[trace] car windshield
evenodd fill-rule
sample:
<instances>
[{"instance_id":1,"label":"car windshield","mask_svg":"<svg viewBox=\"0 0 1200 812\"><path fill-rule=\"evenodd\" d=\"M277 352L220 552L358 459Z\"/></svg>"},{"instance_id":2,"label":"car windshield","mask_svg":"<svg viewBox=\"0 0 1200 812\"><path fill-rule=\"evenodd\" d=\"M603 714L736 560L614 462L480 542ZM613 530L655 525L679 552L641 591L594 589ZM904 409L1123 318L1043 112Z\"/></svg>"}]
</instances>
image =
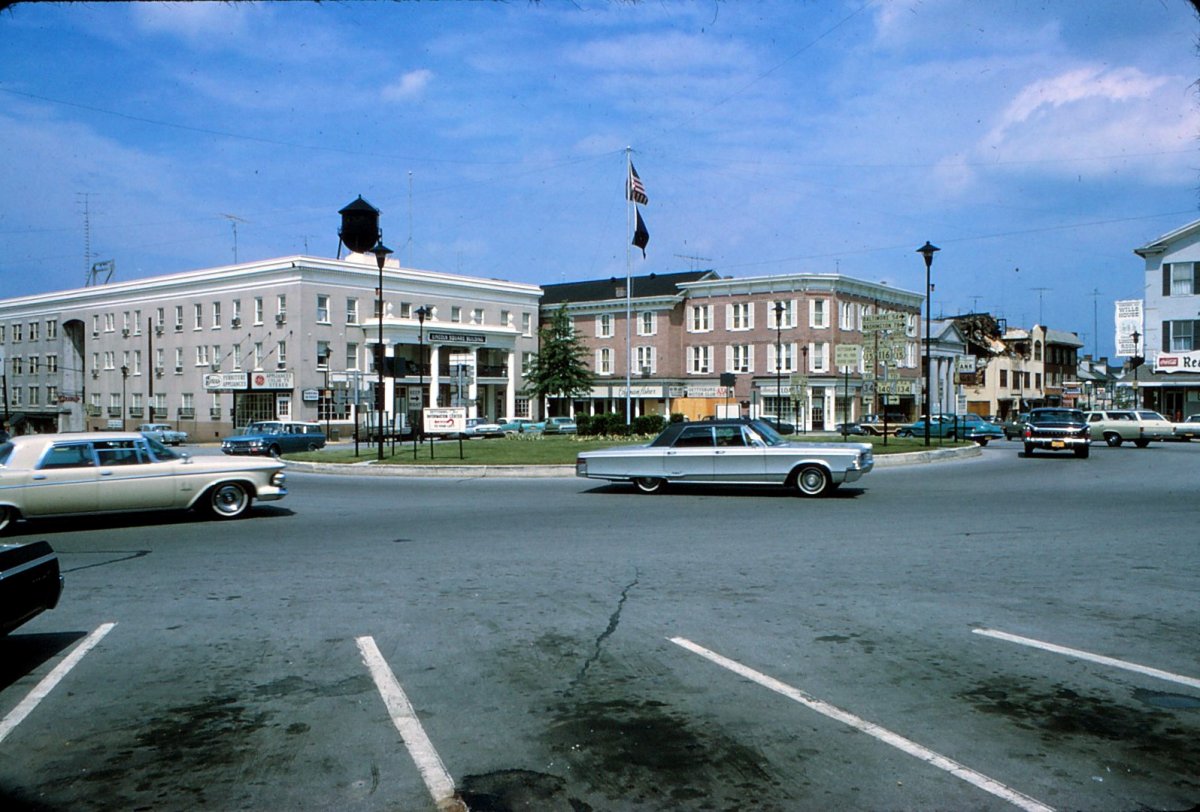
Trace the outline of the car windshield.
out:
<instances>
[{"instance_id":1,"label":"car windshield","mask_svg":"<svg viewBox=\"0 0 1200 812\"><path fill-rule=\"evenodd\" d=\"M751 439L761 440L762 443L768 446L777 446L786 444L787 442L780 434L768 424L761 421L755 421L746 426Z\"/></svg>"},{"instance_id":2,"label":"car windshield","mask_svg":"<svg viewBox=\"0 0 1200 812\"><path fill-rule=\"evenodd\" d=\"M1079 422L1084 422L1082 411L1063 409L1061 410L1047 410L1034 413L1032 417L1038 421L1049 422L1058 422L1062 421Z\"/></svg>"},{"instance_id":3,"label":"car windshield","mask_svg":"<svg viewBox=\"0 0 1200 812\"><path fill-rule=\"evenodd\" d=\"M144 440L149 446L155 458L160 461L179 459L181 455L170 449L153 437L149 437Z\"/></svg>"},{"instance_id":4,"label":"car windshield","mask_svg":"<svg viewBox=\"0 0 1200 812\"><path fill-rule=\"evenodd\" d=\"M251 423L243 430L242 434L272 434L279 433L282 429L281 424L275 423Z\"/></svg>"}]
</instances>

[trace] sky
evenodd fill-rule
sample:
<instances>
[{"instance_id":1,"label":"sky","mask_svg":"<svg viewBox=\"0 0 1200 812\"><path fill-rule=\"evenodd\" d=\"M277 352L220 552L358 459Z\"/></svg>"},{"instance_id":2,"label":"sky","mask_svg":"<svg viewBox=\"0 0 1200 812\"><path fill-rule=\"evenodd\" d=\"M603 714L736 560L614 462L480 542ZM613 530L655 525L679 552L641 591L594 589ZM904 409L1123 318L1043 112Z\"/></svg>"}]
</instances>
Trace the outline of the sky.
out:
<instances>
[{"instance_id":1,"label":"sky","mask_svg":"<svg viewBox=\"0 0 1200 812\"><path fill-rule=\"evenodd\" d=\"M1200 26L1187 0L544 0L540 2L16 3L0 16L0 298L83 287L93 263L113 261L116 282L295 254L336 256L338 210L360 195L380 210L384 241L406 267L539 284L706 268L728 277L835 272L924 294L925 266L916 249L928 240L941 248L932 265L933 316L987 311L1018 328L1038 323L1079 333L1086 353L1113 356L1113 301L1141 297L1145 266L1133 249L1200 217ZM641 211L650 235L646 257L632 247L624 180L630 154L650 198Z\"/></svg>"}]
</instances>

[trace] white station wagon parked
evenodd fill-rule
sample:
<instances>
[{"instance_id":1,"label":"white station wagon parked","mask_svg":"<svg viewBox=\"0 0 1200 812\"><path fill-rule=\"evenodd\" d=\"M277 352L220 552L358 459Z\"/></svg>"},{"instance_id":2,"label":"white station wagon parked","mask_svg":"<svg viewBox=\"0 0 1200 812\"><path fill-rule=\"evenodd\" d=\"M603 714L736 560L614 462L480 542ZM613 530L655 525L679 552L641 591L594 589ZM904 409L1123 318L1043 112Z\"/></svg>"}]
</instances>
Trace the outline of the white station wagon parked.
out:
<instances>
[{"instance_id":1,"label":"white station wagon parked","mask_svg":"<svg viewBox=\"0 0 1200 812\"><path fill-rule=\"evenodd\" d=\"M282 499L287 493L283 463L273 460L239 459L212 456L195 458L172 450L156 440L133 432L22 435L0 444L0 532L17 519L94 513L198 508L221 520L242 517L254 499L269 501Z\"/></svg>"}]
</instances>

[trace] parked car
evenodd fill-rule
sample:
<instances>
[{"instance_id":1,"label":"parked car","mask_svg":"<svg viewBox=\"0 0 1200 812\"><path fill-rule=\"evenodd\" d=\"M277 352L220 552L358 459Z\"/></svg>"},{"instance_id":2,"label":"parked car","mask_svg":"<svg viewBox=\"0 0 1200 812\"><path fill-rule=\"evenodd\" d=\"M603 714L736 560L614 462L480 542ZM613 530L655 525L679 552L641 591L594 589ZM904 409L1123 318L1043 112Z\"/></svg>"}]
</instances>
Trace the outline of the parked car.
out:
<instances>
[{"instance_id":1,"label":"parked car","mask_svg":"<svg viewBox=\"0 0 1200 812\"><path fill-rule=\"evenodd\" d=\"M780 435L790 435L796 433L796 427L793 423L782 420L773 414L761 414L758 419L768 424Z\"/></svg>"},{"instance_id":2,"label":"parked car","mask_svg":"<svg viewBox=\"0 0 1200 812\"><path fill-rule=\"evenodd\" d=\"M958 422L957 437L975 442L982 446L986 446L991 440L1004 438L1004 434L1001 427L976 414L969 413L958 416Z\"/></svg>"},{"instance_id":3,"label":"parked car","mask_svg":"<svg viewBox=\"0 0 1200 812\"><path fill-rule=\"evenodd\" d=\"M0 544L0 635L4 635L40 614L57 606L63 589L63 582L57 556L47 541L36 541L24 544Z\"/></svg>"},{"instance_id":4,"label":"parked car","mask_svg":"<svg viewBox=\"0 0 1200 812\"><path fill-rule=\"evenodd\" d=\"M506 433L539 433L541 429L540 425L531 420L524 418L505 419L501 418L499 422L501 429Z\"/></svg>"},{"instance_id":5,"label":"parked car","mask_svg":"<svg viewBox=\"0 0 1200 812\"><path fill-rule=\"evenodd\" d=\"M864 415L858 422L868 434L881 436L886 433L893 434L909 422L903 414L897 413L874 414L874 413Z\"/></svg>"},{"instance_id":6,"label":"parked car","mask_svg":"<svg viewBox=\"0 0 1200 812\"><path fill-rule=\"evenodd\" d=\"M277 421L260 421L249 424L241 433L222 440L221 449L226 455L267 455L277 457L283 454L304 451L313 451L323 448L326 443L326 437L321 426L316 423Z\"/></svg>"},{"instance_id":7,"label":"parked car","mask_svg":"<svg viewBox=\"0 0 1200 812\"><path fill-rule=\"evenodd\" d=\"M464 439L479 438L502 438L505 434L499 423L493 422L481 417L466 418L464 431L460 434Z\"/></svg>"},{"instance_id":8,"label":"parked car","mask_svg":"<svg viewBox=\"0 0 1200 812\"><path fill-rule=\"evenodd\" d=\"M1129 441L1139 448L1146 448L1151 441L1173 439L1175 435L1175 428L1173 424L1157 412L1146 410L1099 410L1086 412L1085 416L1093 438L1102 439L1111 447L1118 447L1125 441Z\"/></svg>"},{"instance_id":9,"label":"parked car","mask_svg":"<svg viewBox=\"0 0 1200 812\"><path fill-rule=\"evenodd\" d=\"M1188 417L1183 421L1174 424L1174 431L1176 438L1186 441L1200 437L1200 414L1196 414Z\"/></svg>"},{"instance_id":10,"label":"parked car","mask_svg":"<svg viewBox=\"0 0 1200 812\"><path fill-rule=\"evenodd\" d=\"M546 434L577 434L577 425L574 419L569 417L551 417L546 419L542 425L542 431Z\"/></svg>"},{"instance_id":11,"label":"parked car","mask_svg":"<svg viewBox=\"0 0 1200 812\"><path fill-rule=\"evenodd\" d=\"M69 434L36 434L16 437L0 446L0 532L15 520L53 516L146 510L203 509L215 518L230 519L244 515L253 500L270 501L282 499L287 493L283 463L273 460L230 460L215 456L194 457L172 450L153 438L133 432L100 432Z\"/></svg>"},{"instance_id":12,"label":"parked car","mask_svg":"<svg viewBox=\"0 0 1200 812\"><path fill-rule=\"evenodd\" d=\"M188 436L186 432L180 431L165 423L146 423L139 426L137 430L145 436L152 437L165 445L178 446L188 441Z\"/></svg>"},{"instance_id":13,"label":"parked car","mask_svg":"<svg viewBox=\"0 0 1200 812\"><path fill-rule=\"evenodd\" d=\"M1027 418L1022 438L1026 457L1032 456L1035 449L1055 451L1071 451L1079 458L1088 458L1090 451L1090 433L1088 424L1081 410L1059 407L1032 408Z\"/></svg>"},{"instance_id":14,"label":"parked car","mask_svg":"<svg viewBox=\"0 0 1200 812\"><path fill-rule=\"evenodd\" d=\"M929 435L934 438L957 439L959 426L952 415L935 415L929 423ZM924 438L925 432L926 417L921 417L917 421L900 427L896 433L896 437L915 437Z\"/></svg>"},{"instance_id":15,"label":"parked car","mask_svg":"<svg viewBox=\"0 0 1200 812\"><path fill-rule=\"evenodd\" d=\"M793 487L803 496L826 496L843 483L856 481L873 468L872 445L864 443L812 443L788 441L763 420L733 419L671 424L651 443L585 452L577 455L576 476L603 480L630 482L643 493L656 493L669 483L725 485L777 485Z\"/></svg>"},{"instance_id":16,"label":"parked car","mask_svg":"<svg viewBox=\"0 0 1200 812\"><path fill-rule=\"evenodd\" d=\"M835 431L844 436L849 435L864 436L870 434L865 428L857 422L849 422L845 423L839 423L835 425Z\"/></svg>"},{"instance_id":17,"label":"parked car","mask_svg":"<svg viewBox=\"0 0 1200 812\"><path fill-rule=\"evenodd\" d=\"M1004 435L1007 440L1017 439L1023 437L1025 424L1028 418L1028 413L1017 413L1002 422L1002 430Z\"/></svg>"}]
</instances>

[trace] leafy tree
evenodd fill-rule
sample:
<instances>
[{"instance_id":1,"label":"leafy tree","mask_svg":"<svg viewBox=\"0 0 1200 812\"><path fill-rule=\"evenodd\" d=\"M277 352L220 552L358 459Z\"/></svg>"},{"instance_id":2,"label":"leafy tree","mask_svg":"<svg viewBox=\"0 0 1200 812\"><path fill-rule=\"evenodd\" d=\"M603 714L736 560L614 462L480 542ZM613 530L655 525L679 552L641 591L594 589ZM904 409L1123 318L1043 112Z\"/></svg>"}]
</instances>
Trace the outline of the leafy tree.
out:
<instances>
[{"instance_id":1,"label":"leafy tree","mask_svg":"<svg viewBox=\"0 0 1200 812\"><path fill-rule=\"evenodd\" d=\"M527 375L526 394L538 398L571 398L590 394L593 383L593 376L587 360L588 351L582 342L580 335L574 330L564 304L555 312L549 324L539 330L540 350L531 363Z\"/></svg>"}]
</instances>

